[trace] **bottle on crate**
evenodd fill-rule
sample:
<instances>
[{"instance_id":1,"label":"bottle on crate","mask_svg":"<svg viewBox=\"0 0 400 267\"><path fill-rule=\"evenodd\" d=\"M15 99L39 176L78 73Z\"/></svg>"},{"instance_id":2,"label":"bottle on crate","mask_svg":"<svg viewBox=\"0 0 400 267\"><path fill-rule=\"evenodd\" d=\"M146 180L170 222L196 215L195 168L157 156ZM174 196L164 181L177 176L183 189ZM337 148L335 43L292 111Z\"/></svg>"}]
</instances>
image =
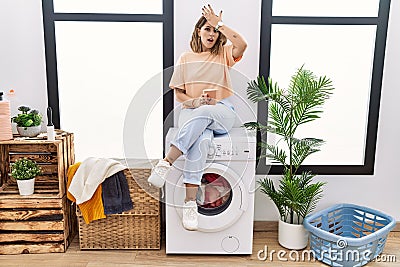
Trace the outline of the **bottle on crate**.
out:
<instances>
[{"instance_id":1,"label":"bottle on crate","mask_svg":"<svg viewBox=\"0 0 400 267\"><path fill-rule=\"evenodd\" d=\"M19 113L18 112L18 107L22 104L16 95L16 94L14 89L10 89L6 95L7 100L10 102L11 117L15 114ZM17 127L18 126L14 123L11 124L12 128L12 133L14 134L18 134Z\"/></svg>"},{"instance_id":2,"label":"bottle on crate","mask_svg":"<svg viewBox=\"0 0 400 267\"><path fill-rule=\"evenodd\" d=\"M0 91L0 141L9 140L13 139L11 124L11 119L10 102L5 99L4 97L4 93Z\"/></svg>"}]
</instances>

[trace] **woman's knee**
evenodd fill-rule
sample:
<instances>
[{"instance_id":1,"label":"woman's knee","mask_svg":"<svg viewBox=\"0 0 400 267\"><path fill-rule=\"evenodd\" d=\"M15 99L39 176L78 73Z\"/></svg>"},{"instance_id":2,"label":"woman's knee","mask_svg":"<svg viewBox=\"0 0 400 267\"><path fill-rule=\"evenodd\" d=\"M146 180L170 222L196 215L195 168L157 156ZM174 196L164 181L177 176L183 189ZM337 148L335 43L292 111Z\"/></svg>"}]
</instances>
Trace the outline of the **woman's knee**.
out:
<instances>
[{"instance_id":1,"label":"woman's knee","mask_svg":"<svg viewBox=\"0 0 400 267\"><path fill-rule=\"evenodd\" d=\"M214 107L210 105L205 105L201 106L196 109L195 110L193 115L195 115L197 117L210 117L213 113L213 109Z\"/></svg>"}]
</instances>

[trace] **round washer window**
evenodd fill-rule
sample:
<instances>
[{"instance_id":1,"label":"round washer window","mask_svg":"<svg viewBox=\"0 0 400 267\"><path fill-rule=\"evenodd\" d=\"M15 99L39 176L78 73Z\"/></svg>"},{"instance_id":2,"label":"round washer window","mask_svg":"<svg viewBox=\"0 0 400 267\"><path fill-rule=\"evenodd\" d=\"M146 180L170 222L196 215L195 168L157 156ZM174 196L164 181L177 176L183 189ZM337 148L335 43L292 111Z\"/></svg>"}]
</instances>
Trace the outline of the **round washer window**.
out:
<instances>
[{"instance_id":1,"label":"round washer window","mask_svg":"<svg viewBox=\"0 0 400 267\"><path fill-rule=\"evenodd\" d=\"M203 215L209 216L213 216L221 213L226 210L229 206L232 200L233 191L229 182L223 177L218 174L214 173L205 173L202 178L202 182L200 186L197 194L197 198L198 212Z\"/></svg>"}]
</instances>

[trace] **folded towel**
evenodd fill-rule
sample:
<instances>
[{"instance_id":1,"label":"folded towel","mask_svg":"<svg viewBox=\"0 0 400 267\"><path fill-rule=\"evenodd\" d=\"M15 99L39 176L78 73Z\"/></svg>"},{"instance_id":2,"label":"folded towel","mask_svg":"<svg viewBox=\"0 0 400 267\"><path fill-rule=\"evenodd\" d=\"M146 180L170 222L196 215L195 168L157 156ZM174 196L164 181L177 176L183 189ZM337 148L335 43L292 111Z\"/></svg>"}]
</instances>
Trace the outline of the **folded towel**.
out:
<instances>
[{"instance_id":1,"label":"folded towel","mask_svg":"<svg viewBox=\"0 0 400 267\"><path fill-rule=\"evenodd\" d=\"M91 199L94 193L100 184L108 177L122 170L127 168L119 162L115 160L102 158L94 158L90 157L83 161L80 166L76 172L68 190L75 198L77 204L80 204Z\"/></svg>"},{"instance_id":2,"label":"folded towel","mask_svg":"<svg viewBox=\"0 0 400 267\"><path fill-rule=\"evenodd\" d=\"M102 192L102 198L104 206L104 211L105 215L122 213L124 211L130 210L134 207L131 199L128 184L126 178L123 171L121 171L107 178L102 184L103 191Z\"/></svg>"},{"instance_id":3,"label":"folded towel","mask_svg":"<svg viewBox=\"0 0 400 267\"><path fill-rule=\"evenodd\" d=\"M103 205L102 198L102 185L100 184L93 195L91 199L85 202L78 205L79 208L82 214L82 216L86 224L88 224L93 221L99 219L106 218ZM70 185L77 170L81 164L80 162L76 163L77 164L72 165L68 168L67 177L67 190ZM77 201L71 193L67 191L67 198L75 203Z\"/></svg>"}]
</instances>

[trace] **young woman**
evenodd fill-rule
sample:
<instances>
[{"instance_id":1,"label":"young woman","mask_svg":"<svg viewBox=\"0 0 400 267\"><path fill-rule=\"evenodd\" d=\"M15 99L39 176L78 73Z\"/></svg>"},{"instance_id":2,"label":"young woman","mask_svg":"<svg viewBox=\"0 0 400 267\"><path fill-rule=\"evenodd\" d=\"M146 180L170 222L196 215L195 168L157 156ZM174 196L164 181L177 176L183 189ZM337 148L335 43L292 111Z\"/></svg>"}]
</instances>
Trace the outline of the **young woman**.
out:
<instances>
[{"instance_id":1,"label":"young woman","mask_svg":"<svg viewBox=\"0 0 400 267\"><path fill-rule=\"evenodd\" d=\"M231 81L228 69L241 59L247 45L246 41L235 31L222 22L222 10L217 17L210 5L202 7L202 16L195 25L190 44L192 51L183 53L179 59L170 82L170 87L175 90L176 100L182 103L182 109L179 118L179 130L165 158L159 161L153 169L148 181L155 186L160 187L164 185L167 174L175 160L183 154L186 158L183 174L186 191L186 195L183 213L183 226L189 230L196 230L198 226L197 220L198 216L196 197L205 166L207 153L214 133L219 134L227 133L233 126L236 116L230 98L233 94ZM213 89L213 94L204 92L207 89ZM227 39L231 41L232 45L226 45Z\"/></svg>"}]
</instances>

